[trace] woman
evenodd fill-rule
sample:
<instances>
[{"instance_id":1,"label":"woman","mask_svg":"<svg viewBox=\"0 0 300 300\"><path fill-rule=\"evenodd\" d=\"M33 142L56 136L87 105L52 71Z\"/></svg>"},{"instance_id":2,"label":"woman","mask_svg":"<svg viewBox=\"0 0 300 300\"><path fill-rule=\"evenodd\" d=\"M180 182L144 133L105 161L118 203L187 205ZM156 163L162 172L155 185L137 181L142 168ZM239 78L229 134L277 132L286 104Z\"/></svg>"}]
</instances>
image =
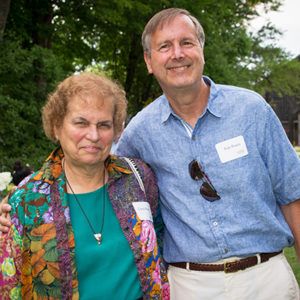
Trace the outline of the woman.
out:
<instances>
[{"instance_id":1,"label":"woman","mask_svg":"<svg viewBox=\"0 0 300 300\"><path fill-rule=\"evenodd\" d=\"M52 152L40 170L22 182L9 200L12 209L10 214L13 225L8 233L0 239L1 252L0 259L0 291L1 299L105 299L168 299L169 293L165 268L159 252L152 217L156 220L157 214L158 194L153 173L142 161L134 160L135 165L142 179L141 185L126 160L109 154L114 139L121 132L126 113L126 101L124 91L106 77L85 73L66 78L49 97L42 113L44 130L48 138L59 143L59 147ZM143 185L145 189L145 193L140 189Z\"/></svg>"}]
</instances>

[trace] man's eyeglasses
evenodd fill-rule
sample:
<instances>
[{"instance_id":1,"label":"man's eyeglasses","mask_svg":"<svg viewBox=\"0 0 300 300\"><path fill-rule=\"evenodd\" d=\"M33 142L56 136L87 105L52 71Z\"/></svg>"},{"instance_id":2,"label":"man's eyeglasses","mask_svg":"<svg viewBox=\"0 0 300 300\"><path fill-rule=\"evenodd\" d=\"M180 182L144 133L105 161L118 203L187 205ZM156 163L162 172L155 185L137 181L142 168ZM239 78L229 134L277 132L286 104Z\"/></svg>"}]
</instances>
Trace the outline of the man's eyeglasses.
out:
<instances>
[{"instance_id":1,"label":"man's eyeglasses","mask_svg":"<svg viewBox=\"0 0 300 300\"><path fill-rule=\"evenodd\" d=\"M215 201L220 199L220 197L210 181L208 177L202 169L200 164L199 164L197 160L192 160L189 164L189 172L192 179L197 180L202 180L203 182L200 188L200 194L207 200L211 202Z\"/></svg>"}]
</instances>

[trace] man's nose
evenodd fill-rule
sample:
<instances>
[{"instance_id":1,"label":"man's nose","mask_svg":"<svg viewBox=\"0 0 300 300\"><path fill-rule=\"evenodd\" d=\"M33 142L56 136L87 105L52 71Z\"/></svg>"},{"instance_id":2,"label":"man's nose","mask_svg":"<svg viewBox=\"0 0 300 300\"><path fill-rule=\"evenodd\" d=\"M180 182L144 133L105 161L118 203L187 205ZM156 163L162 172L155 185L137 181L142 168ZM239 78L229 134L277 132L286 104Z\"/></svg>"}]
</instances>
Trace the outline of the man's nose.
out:
<instances>
[{"instance_id":1,"label":"man's nose","mask_svg":"<svg viewBox=\"0 0 300 300\"><path fill-rule=\"evenodd\" d=\"M179 59L177 58L181 58L184 56L184 52L183 49L180 44L174 44L172 48L172 58Z\"/></svg>"}]
</instances>

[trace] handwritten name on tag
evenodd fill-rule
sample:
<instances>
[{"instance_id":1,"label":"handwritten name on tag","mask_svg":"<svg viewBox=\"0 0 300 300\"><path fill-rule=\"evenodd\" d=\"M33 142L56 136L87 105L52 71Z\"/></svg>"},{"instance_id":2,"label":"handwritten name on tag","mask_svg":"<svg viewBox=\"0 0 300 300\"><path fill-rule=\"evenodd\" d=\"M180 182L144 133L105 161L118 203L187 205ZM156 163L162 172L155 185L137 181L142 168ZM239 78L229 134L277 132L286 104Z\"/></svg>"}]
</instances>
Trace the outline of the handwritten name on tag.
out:
<instances>
[{"instance_id":1,"label":"handwritten name on tag","mask_svg":"<svg viewBox=\"0 0 300 300\"><path fill-rule=\"evenodd\" d=\"M132 204L138 216L141 220L151 220L149 221L153 222L153 219L150 206L148 202L133 202Z\"/></svg>"},{"instance_id":2,"label":"handwritten name on tag","mask_svg":"<svg viewBox=\"0 0 300 300\"><path fill-rule=\"evenodd\" d=\"M248 152L246 144L243 136L239 136L234 138L233 138L219 143L215 145L217 151L220 159L222 163L226 163L226 162L234 160L244 156L248 155Z\"/></svg>"}]
</instances>

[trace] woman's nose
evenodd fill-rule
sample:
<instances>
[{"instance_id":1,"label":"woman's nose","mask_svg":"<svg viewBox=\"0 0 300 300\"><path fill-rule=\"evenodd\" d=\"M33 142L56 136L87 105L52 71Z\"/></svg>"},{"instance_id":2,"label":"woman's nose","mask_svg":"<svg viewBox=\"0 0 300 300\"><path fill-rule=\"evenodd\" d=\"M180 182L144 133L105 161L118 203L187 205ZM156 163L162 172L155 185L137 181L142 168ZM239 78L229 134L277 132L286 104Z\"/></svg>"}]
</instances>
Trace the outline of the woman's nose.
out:
<instances>
[{"instance_id":1,"label":"woman's nose","mask_svg":"<svg viewBox=\"0 0 300 300\"><path fill-rule=\"evenodd\" d=\"M99 130L98 130L97 126L93 125L91 125L88 130L87 137L88 138L93 141L95 141L99 140L100 136Z\"/></svg>"}]
</instances>

